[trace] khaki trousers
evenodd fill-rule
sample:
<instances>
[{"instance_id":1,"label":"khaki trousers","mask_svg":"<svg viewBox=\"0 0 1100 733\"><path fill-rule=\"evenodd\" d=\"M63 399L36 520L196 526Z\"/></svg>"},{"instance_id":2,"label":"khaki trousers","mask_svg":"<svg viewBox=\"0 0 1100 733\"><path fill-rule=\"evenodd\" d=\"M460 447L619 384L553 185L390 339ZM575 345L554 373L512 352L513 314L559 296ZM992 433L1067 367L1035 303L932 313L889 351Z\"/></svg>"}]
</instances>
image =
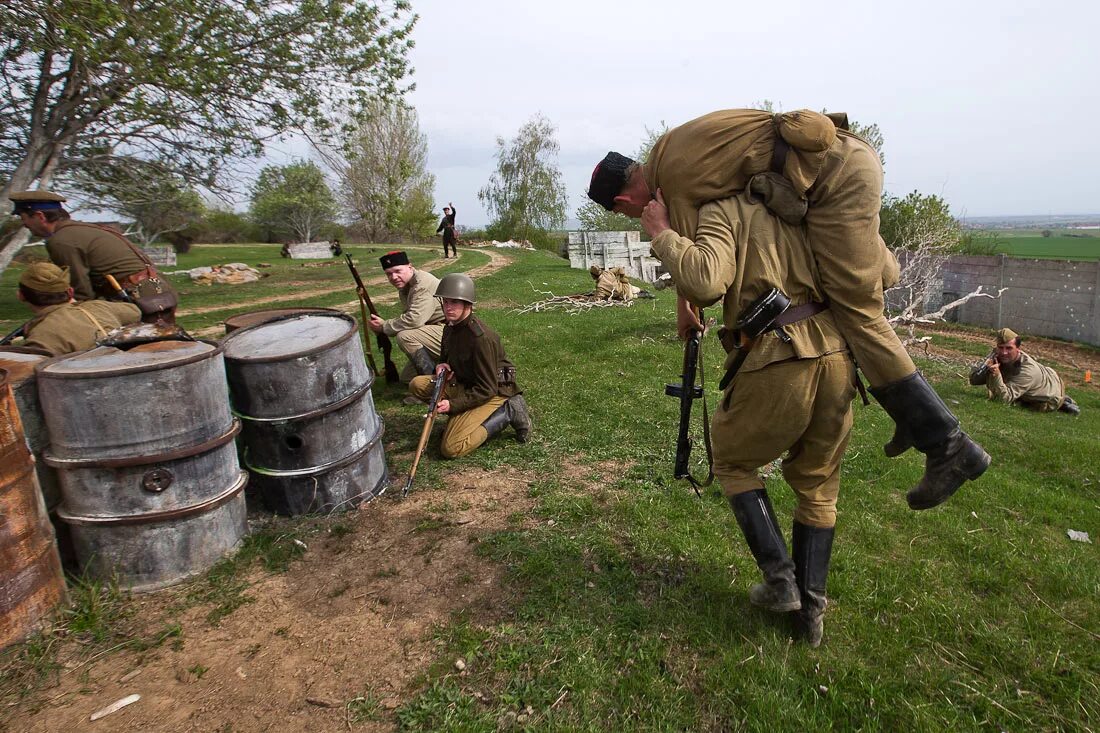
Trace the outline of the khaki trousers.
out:
<instances>
[{"instance_id":1,"label":"khaki trousers","mask_svg":"<svg viewBox=\"0 0 1100 733\"><path fill-rule=\"evenodd\" d=\"M394 337L399 347L409 360L403 368L400 375L401 383L408 383L418 374L411 360L413 355L421 348L426 348L431 355L433 360L438 361L441 350L441 341L443 330L443 324L431 324L417 328L398 331Z\"/></svg>"},{"instance_id":2,"label":"khaki trousers","mask_svg":"<svg viewBox=\"0 0 1100 733\"><path fill-rule=\"evenodd\" d=\"M814 185L807 193L810 205L806 215L807 234L819 271L822 286L830 301L830 310L857 363L874 388L902 379L916 371L915 365L883 313L884 304L882 280L884 272L897 273L897 264L879 236L879 217L883 180L882 168L876 152L856 136L841 132L829 151Z\"/></svg>"},{"instance_id":3,"label":"khaki trousers","mask_svg":"<svg viewBox=\"0 0 1100 733\"><path fill-rule=\"evenodd\" d=\"M786 452L782 464L783 476L796 493L798 502L793 519L805 525L827 528L835 525L841 459L848 444L852 422L851 403L855 393L852 361L847 353L837 353L811 359L797 359L772 364L760 370L738 373L730 387L729 404L724 398L712 420L715 474L726 497L765 488L758 470Z\"/></svg>"},{"instance_id":4,"label":"khaki trousers","mask_svg":"<svg viewBox=\"0 0 1100 733\"><path fill-rule=\"evenodd\" d=\"M443 434L441 444L441 453L446 458L456 458L464 456L472 452L487 440L488 435L482 425L488 417L506 402L507 398L498 395L491 398L484 404L455 415L449 415ZM424 401L430 400L432 393L432 377L423 375L413 377L409 385L409 393Z\"/></svg>"}]
</instances>

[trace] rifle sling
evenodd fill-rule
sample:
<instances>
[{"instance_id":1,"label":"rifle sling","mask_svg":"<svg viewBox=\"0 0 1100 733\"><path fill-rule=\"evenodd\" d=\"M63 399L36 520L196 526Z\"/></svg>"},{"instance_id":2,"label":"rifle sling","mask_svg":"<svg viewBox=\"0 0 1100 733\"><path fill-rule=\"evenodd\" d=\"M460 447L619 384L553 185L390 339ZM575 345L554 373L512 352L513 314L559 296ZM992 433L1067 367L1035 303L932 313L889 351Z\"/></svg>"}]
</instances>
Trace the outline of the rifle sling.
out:
<instances>
[{"instance_id":1,"label":"rifle sling","mask_svg":"<svg viewBox=\"0 0 1100 733\"><path fill-rule=\"evenodd\" d=\"M713 462L713 451L710 433L710 424L706 398L705 379L705 368L703 356L703 340L701 336L697 353L697 372L699 376L700 387L702 392L703 426L703 434L708 466L708 475L704 481L700 482L688 472L686 478L699 498L703 498L700 489L708 487L712 484L714 479ZM703 317L702 310L700 312L700 321Z\"/></svg>"}]
</instances>

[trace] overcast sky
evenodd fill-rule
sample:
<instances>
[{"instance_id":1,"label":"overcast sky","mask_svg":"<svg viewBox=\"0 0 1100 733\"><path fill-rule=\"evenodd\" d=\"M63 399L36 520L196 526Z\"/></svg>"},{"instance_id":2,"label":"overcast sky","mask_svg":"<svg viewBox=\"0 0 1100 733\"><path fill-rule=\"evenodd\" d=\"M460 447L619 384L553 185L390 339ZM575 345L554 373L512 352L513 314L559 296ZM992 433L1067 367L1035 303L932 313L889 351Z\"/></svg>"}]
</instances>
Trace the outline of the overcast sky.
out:
<instances>
[{"instance_id":1,"label":"overcast sky","mask_svg":"<svg viewBox=\"0 0 1100 733\"><path fill-rule=\"evenodd\" d=\"M593 165L609 150L635 152L649 127L673 126L716 109L753 106L768 99L784 110L804 108L843 111L862 124L877 123L885 136L886 190L900 195L912 190L944 196L957 216L1074 214L1100 212L1100 2L972 2L968 0L909 2L759 2L684 0L617 2L567 0L539 3L490 0L411 0L420 19L414 32L415 91L409 95L429 144L429 170L435 174L437 207L453 200L460 225L479 226L489 220L476 195L493 171L496 137L512 138L523 123L540 113L556 125L570 218L581 203Z\"/></svg>"}]
</instances>

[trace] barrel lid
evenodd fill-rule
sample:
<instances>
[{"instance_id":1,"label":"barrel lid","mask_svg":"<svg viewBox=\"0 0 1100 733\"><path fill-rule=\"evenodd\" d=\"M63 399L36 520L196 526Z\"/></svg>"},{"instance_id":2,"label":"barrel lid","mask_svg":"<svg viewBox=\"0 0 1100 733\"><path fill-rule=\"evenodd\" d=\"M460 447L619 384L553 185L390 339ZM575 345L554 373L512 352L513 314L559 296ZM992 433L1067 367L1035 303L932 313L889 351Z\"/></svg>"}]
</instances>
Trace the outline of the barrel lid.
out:
<instances>
[{"instance_id":1,"label":"barrel lid","mask_svg":"<svg viewBox=\"0 0 1100 733\"><path fill-rule=\"evenodd\" d=\"M217 345L201 341L161 341L141 345L125 350L103 346L73 355L55 358L42 365L40 370L43 374L60 376L69 374L74 375L95 374L120 371L139 371L162 368L194 360L218 349Z\"/></svg>"},{"instance_id":2,"label":"barrel lid","mask_svg":"<svg viewBox=\"0 0 1100 733\"><path fill-rule=\"evenodd\" d=\"M309 313L334 314L340 312L334 309L319 307L297 307L293 308L283 308L262 310L236 314L225 319L224 324L227 334L233 331L277 319L286 316L301 315Z\"/></svg>"},{"instance_id":3,"label":"barrel lid","mask_svg":"<svg viewBox=\"0 0 1100 733\"><path fill-rule=\"evenodd\" d=\"M322 350L343 340L356 330L356 322L348 316L338 313L310 313L270 321L235 331L223 340L226 359L241 361L264 361L297 356Z\"/></svg>"},{"instance_id":4,"label":"barrel lid","mask_svg":"<svg viewBox=\"0 0 1100 733\"><path fill-rule=\"evenodd\" d=\"M49 357L44 355L12 351L0 350L0 367L8 372L8 380L13 386L33 377L35 365Z\"/></svg>"}]
</instances>

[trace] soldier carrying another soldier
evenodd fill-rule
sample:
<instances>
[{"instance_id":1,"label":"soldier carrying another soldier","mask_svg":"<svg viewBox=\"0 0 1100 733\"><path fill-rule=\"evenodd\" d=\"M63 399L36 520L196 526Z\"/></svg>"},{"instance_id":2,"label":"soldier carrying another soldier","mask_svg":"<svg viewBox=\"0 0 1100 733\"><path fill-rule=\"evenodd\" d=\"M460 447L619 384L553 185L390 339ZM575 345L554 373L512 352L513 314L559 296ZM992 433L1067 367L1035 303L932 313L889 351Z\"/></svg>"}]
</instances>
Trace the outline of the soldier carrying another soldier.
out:
<instances>
[{"instance_id":1,"label":"soldier carrying another soldier","mask_svg":"<svg viewBox=\"0 0 1100 733\"><path fill-rule=\"evenodd\" d=\"M1075 416L1080 414L1080 408L1073 399L1065 394L1064 384L1055 370L1041 364L1019 348L1023 341L1015 332L1008 328L998 330L994 352L985 362L972 369L969 382L976 386L983 385L987 387L989 399L1022 406L1040 412L1061 411Z\"/></svg>"},{"instance_id":2,"label":"soldier carrying another soldier","mask_svg":"<svg viewBox=\"0 0 1100 733\"><path fill-rule=\"evenodd\" d=\"M511 424L519 442L526 442L532 426L526 403L516 380L516 367L506 356L499 335L471 313L475 302L475 287L472 279L461 273L450 273L441 279L434 295L441 300L446 320L437 375L446 368L450 370L450 377L437 411L450 416L442 437L441 452L445 458L457 458L468 454ZM432 397L433 377L417 375L410 383L409 390L412 395L426 402Z\"/></svg>"},{"instance_id":3,"label":"soldier carrying another soldier","mask_svg":"<svg viewBox=\"0 0 1100 733\"><path fill-rule=\"evenodd\" d=\"M389 282L398 292L402 313L396 318L385 320L372 314L367 325L372 332L393 337L410 360L400 374L401 382L408 383L415 375L430 375L434 373L436 361L439 357L444 326L444 315L440 303L435 297L435 292L440 280L429 272L414 268L405 251L392 251L380 257L380 262Z\"/></svg>"},{"instance_id":4,"label":"soldier carrying another soldier","mask_svg":"<svg viewBox=\"0 0 1100 733\"><path fill-rule=\"evenodd\" d=\"M173 323L178 299L175 289L160 274L147 256L120 233L105 226L72 220L62 205L66 200L64 196L45 190L14 192L8 196L14 204L13 215L19 216L23 225L33 234L45 238L48 256L55 265L67 268L75 299L79 302L102 298L110 300L129 300L141 310L143 321ZM107 276L111 276L126 294L119 293Z\"/></svg>"},{"instance_id":5,"label":"soldier carrying another soldier","mask_svg":"<svg viewBox=\"0 0 1100 733\"><path fill-rule=\"evenodd\" d=\"M79 303L74 300L67 268L60 268L49 262L38 262L29 266L20 277L18 297L34 311L35 317L24 326L24 347L41 349L55 356L89 349L95 346L97 338L101 338L114 328L140 321L141 311L132 303L91 300Z\"/></svg>"}]
</instances>

